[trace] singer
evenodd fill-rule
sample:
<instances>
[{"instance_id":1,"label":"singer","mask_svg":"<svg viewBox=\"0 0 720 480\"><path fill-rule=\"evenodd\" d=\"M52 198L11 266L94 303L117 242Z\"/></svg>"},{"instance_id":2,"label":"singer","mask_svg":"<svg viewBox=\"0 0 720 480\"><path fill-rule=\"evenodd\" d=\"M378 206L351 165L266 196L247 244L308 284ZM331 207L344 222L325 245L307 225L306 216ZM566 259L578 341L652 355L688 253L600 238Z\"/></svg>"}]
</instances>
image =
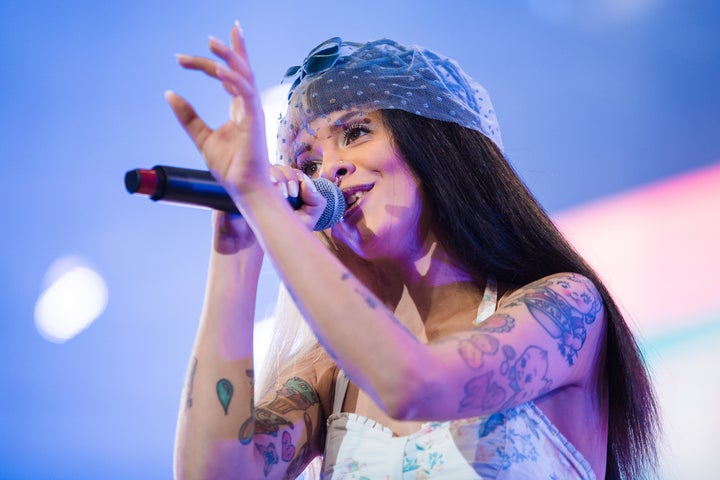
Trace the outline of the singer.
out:
<instances>
[{"instance_id":1,"label":"singer","mask_svg":"<svg viewBox=\"0 0 720 480\"><path fill-rule=\"evenodd\" d=\"M175 478L294 478L303 472L329 479L632 479L654 475L659 416L650 380L634 337L601 279L566 241L506 161L498 123L487 92L450 59L422 47L407 47L386 39L358 44L334 38L322 43L284 77L292 85L286 113L280 121L277 162L270 164L265 139L263 112L240 26L233 26L228 45L211 38L208 48L216 58L178 55L180 66L210 75L230 95L230 120L213 131L183 97L169 91L165 98L242 216L216 212L206 295L179 414L175 453ZM252 344L255 295L263 255L272 262L284 285L276 308L279 324L264 377L255 379ZM341 189L348 206L340 223L320 232L311 231L326 203L313 186L312 178L328 178ZM284 198L299 195L304 205L295 212Z\"/></svg>"}]
</instances>

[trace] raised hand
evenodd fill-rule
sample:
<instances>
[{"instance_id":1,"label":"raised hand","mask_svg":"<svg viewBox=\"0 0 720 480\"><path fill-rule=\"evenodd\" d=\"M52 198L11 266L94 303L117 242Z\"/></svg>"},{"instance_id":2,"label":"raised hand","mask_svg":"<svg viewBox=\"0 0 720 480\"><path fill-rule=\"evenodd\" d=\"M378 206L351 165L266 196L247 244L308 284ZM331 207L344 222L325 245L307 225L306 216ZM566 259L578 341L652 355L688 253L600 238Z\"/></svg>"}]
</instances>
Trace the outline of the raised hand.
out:
<instances>
[{"instance_id":1,"label":"raised hand","mask_svg":"<svg viewBox=\"0 0 720 480\"><path fill-rule=\"evenodd\" d=\"M241 29L237 22L231 31L231 47L226 46L218 40L211 37L209 48L221 61L196 56L178 55L178 62L186 69L202 71L209 76L220 81L223 87L232 97L230 107L230 120L215 130L211 129L198 115L188 101L173 92L167 92L166 97L176 116L203 156L212 174L225 188L242 212L244 195L256 191L280 191L285 197L301 195L304 207L297 213L309 228L313 227L322 213L326 202L323 196L319 194L311 180L301 172L286 166L270 166L265 138L263 109L247 56L245 44ZM218 219L221 223L238 224L238 228L228 230L236 233L241 231L240 221L222 217ZM216 239L219 232L216 228Z\"/></svg>"},{"instance_id":2,"label":"raised hand","mask_svg":"<svg viewBox=\"0 0 720 480\"><path fill-rule=\"evenodd\" d=\"M215 61L207 58L187 55L177 55L178 61L182 67L203 72L221 82L224 88L232 97L230 109L230 120L215 130L211 129L197 114L191 105L183 98L172 92L167 92L166 97L177 118L203 156L211 172L222 184L237 203L242 195L255 189L269 186L270 180L268 155L265 137L263 112L259 94L249 62L241 29L237 22L231 31L231 47L212 37L209 44L210 50L222 61Z\"/></svg>"}]
</instances>

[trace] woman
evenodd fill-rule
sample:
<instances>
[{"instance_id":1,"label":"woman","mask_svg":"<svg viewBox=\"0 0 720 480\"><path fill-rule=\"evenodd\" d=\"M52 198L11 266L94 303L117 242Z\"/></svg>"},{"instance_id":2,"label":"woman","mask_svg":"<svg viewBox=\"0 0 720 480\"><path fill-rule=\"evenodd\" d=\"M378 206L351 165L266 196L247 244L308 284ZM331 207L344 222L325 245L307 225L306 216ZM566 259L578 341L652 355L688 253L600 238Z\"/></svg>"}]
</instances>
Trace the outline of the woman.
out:
<instances>
[{"instance_id":1,"label":"woman","mask_svg":"<svg viewBox=\"0 0 720 480\"><path fill-rule=\"evenodd\" d=\"M263 115L240 28L234 26L229 47L211 38L210 49L222 61L179 55L180 65L216 77L231 96L231 121L212 131L185 100L169 91L166 98L219 182L226 188L243 215L243 219L217 214L206 296L178 426L175 474L181 478L295 478L312 459L322 454L324 478L638 478L654 469L658 416L650 383L633 336L600 279L566 242L503 158L499 129L487 93L449 59L418 47L407 48L387 40L358 45L331 38L286 74L293 85L278 137L280 165L269 165L265 142ZM319 343L292 351L256 405L253 398L252 331L257 280L263 255L267 255ZM341 222L318 235L310 231L326 203L309 178L330 178L343 191L348 207ZM300 195L305 206L294 213L283 197Z\"/></svg>"}]
</instances>

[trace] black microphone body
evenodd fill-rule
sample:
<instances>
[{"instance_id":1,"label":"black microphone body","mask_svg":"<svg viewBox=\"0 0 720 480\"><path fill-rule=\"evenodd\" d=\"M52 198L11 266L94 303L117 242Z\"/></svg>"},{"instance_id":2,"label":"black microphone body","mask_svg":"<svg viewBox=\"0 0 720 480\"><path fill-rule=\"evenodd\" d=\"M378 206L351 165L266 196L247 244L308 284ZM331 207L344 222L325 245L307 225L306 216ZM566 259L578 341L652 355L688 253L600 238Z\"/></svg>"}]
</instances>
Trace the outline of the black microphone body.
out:
<instances>
[{"instance_id":1,"label":"black microphone body","mask_svg":"<svg viewBox=\"0 0 720 480\"><path fill-rule=\"evenodd\" d=\"M149 195L152 200L199 206L239 214L239 211L225 189L217 182L209 171L191 169L158 165L149 170L143 169L137 169L126 172L125 177L125 186L128 192ZM314 228L317 231L329 228L341 219L346 207L344 196L335 184L326 179L317 179L313 181L318 190L327 201L326 208ZM293 209L299 209L303 205L300 196L287 198Z\"/></svg>"}]
</instances>

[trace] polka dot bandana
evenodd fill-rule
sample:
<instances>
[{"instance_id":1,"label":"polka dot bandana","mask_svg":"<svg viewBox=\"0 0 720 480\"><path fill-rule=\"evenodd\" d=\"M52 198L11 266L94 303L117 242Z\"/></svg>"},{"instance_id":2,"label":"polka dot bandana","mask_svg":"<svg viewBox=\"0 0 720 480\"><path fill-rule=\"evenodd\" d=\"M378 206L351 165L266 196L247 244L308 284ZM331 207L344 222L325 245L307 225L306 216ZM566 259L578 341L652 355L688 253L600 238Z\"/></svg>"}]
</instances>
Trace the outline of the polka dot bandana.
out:
<instances>
[{"instance_id":1,"label":"polka dot bandana","mask_svg":"<svg viewBox=\"0 0 720 480\"><path fill-rule=\"evenodd\" d=\"M399 109L431 119L453 122L481 132L495 142L502 151L502 144L499 126L487 91L463 72L455 61L418 46L406 47L388 39L384 39L363 43L345 42L336 37L324 42L310 52L301 65L291 67L286 73L283 83L291 83L287 112L280 120L278 135L278 160L282 163L293 163L292 143L298 132L303 130L312 135L309 124L319 118L326 118L329 113L344 110L355 109L368 112L380 109Z\"/></svg>"}]
</instances>

